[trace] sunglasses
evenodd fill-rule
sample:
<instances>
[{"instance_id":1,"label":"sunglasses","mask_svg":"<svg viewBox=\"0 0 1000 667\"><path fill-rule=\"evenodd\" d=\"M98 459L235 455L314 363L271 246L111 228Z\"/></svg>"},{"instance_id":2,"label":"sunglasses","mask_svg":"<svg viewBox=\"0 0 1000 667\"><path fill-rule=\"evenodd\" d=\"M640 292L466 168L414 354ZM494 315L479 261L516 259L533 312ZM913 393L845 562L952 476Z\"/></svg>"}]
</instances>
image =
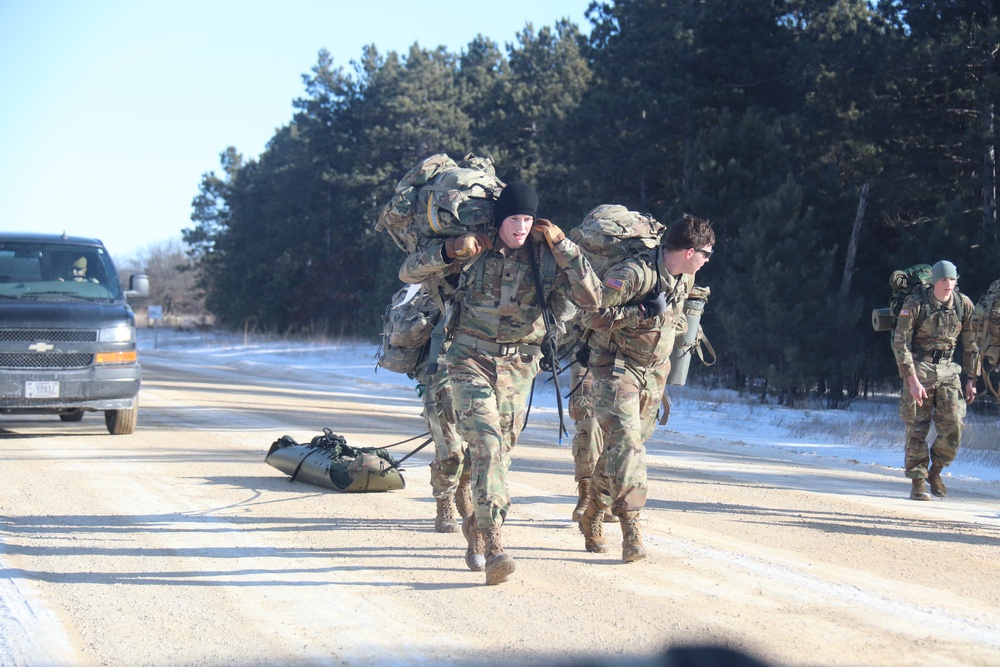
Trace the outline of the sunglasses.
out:
<instances>
[{"instance_id":1,"label":"sunglasses","mask_svg":"<svg viewBox=\"0 0 1000 667\"><path fill-rule=\"evenodd\" d=\"M706 259L710 259L714 252L714 250L697 249L696 247L695 251L703 255Z\"/></svg>"}]
</instances>

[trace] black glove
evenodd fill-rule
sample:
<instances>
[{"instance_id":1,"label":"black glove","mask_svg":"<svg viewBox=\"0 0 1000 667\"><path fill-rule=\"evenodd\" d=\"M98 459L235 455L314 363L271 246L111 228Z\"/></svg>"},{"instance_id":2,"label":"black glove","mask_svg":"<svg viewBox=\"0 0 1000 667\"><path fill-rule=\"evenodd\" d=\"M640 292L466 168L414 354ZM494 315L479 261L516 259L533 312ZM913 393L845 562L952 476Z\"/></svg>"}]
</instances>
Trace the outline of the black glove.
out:
<instances>
[{"instance_id":1,"label":"black glove","mask_svg":"<svg viewBox=\"0 0 1000 667\"><path fill-rule=\"evenodd\" d=\"M657 294L655 298L649 298L640 305L640 311L643 319L655 317L665 312L667 308L666 295L662 291Z\"/></svg>"},{"instance_id":2,"label":"black glove","mask_svg":"<svg viewBox=\"0 0 1000 667\"><path fill-rule=\"evenodd\" d=\"M590 347L586 343L577 348L575 359L580 366L585 368L589 367L590 353Z\"/></svg>"}]
</instances>

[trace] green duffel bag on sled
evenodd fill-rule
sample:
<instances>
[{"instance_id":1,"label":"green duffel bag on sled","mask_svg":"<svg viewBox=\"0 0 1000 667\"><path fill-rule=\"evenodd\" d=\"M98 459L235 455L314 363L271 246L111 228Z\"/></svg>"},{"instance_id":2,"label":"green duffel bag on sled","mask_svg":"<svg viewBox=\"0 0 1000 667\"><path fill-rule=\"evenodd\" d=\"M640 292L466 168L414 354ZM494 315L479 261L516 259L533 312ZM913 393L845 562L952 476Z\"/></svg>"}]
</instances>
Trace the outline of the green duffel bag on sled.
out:
<instances>
[{"instance_id":1,"label":"green duffel bag on sled","mask_svg":"<svg viewBox=\"0 0 1000 667\"><path fill-rule=\"evenodd\" d=\"M265 458L266 463L291 476L291 481L300 481L342 492L370 492L397 490L405 488L405 482L392 456L387 450L369 447L351 447L344 437L333 433L325 427L323 434L315 437L307 444L301 444L286 435L273 442Z\"/></svg>"}]
</instances>

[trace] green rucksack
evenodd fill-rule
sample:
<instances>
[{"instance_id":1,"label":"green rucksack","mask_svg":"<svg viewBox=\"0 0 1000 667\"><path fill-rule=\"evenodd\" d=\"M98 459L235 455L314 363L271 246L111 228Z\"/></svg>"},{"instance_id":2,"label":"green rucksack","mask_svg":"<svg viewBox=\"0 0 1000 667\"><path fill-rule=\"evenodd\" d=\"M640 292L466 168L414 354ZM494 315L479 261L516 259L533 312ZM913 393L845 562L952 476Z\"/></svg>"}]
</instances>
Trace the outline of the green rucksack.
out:
<instances>
[{"instance_id":1,"label":"green rucksack","mask_svg":"<svg viewBox=\"0 0 1000 667\"><path fill-rule=\"evenodd\" d=\"M493 228L494 204L505 184L496 177L492 158L480 158L470 153L458 163L442 152L426 158L416 165L399 181L390 200L385 206L375 226L376 231L387 231L397 246L408 253L421 249L428 239L460 235L469 232L488 232Z\"/></svg>"},{"instance_id":2,"label":"green rucksack","mask_svg":"<svg viewBox=\"0 0 1000 667\"><path fill-rule=\"evenodd\" d=\"M624 259L659 246L666 227L650 216L629 210L625 206L604 204L598 206L589 212L579 226L571 230L570 238L580 247L594 271L602 278L611 266Z\"/></svg>"},{"instance_id":3,"label":"green rucksack","mask_svg":"<svg viewBox=\"0 0 1000 667\"><path fill-rule=\"evenodd\" d=\"M383 316L382 344L377 354L377 366L393 372L405 374L413 380L422 363L426 360L433 331L441 319L441 312L434 298L428 290L419 284L405 286L395 293Z\"/></svg>"},{"instance_id":4,"label":"green rucksack","mask_svg":"<svg viewBox=\"0 0 1000 667\"><path fill-rule=\"evenodd\" d=\"M992 283L985 294L975 306L973 318L973 330L980 355L981 373L987 388L993 395L999 397L997 383L991 378L991 374L1000 370L1000 297L1000 279Z\"/></svg>"},{"instance_id":5,"label":"green rucksack","mask_svg":"<svg viewBox=\"0 0 1000 667\"><path fill-rule=\"evenodd\" d=\"M894 329L903 303L908 296L920 290L922 294L922 303L928 303L927 291L930 287L931 266L927 264L916 264L906 269L894 271L889 278L889 283L891 292L888 307L874 309L872 313L872 326L875 331L890 331Z\"/></svg>"}]
</instances>

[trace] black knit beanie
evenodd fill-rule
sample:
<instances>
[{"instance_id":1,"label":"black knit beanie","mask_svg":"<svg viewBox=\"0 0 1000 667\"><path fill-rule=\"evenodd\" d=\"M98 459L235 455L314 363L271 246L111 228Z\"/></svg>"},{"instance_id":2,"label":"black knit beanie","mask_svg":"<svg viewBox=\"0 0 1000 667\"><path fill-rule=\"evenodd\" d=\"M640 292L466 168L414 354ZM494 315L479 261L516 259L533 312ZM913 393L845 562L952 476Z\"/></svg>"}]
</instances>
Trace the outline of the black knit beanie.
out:
<instances>
[{"instance_id":1,"label":"black knit beanie","mask_svg":"<svg viewBox=\"0 0 1000 667\"><path fill-rule=\"evenodd\" d=\"M538 196L534 189L522 181L516 181L507 185L502 191L495 204L495 223L497 227L508 217L514 215L528 215L535 219L538 205Z\"/></svg>"}]
</instances>

